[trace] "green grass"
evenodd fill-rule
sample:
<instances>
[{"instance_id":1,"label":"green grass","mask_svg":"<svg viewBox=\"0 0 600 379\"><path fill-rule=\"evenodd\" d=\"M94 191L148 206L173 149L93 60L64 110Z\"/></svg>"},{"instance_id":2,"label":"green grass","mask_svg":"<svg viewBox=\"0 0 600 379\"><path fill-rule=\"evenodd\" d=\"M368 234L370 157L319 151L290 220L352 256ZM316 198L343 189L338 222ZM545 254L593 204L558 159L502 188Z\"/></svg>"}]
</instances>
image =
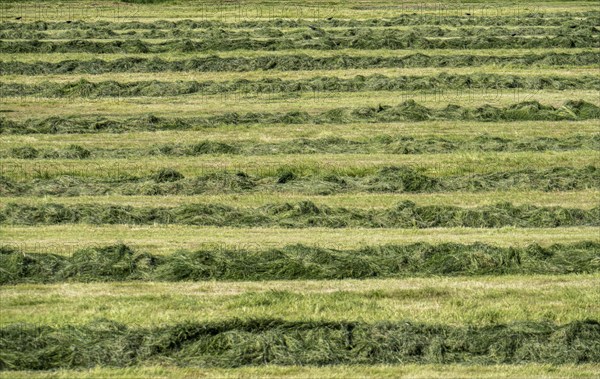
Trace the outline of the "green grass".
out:
<instances>
[{"instance_id":1,"label":"green grass","mask_svg":"<svg viewBox=\"0 0 600 379\"><path fill-rule=\"evenodd\" d=\"M135 283L129 282L84 284L80 283L3 285L0 289L4 306L0 319L1 323L26 323L61 326L75 324L85 324L95 319L106 318L130 325L153 326L185 322L208 322L231 318L282 318L286 320L315 321L321 320L338 321L361 320L367 322L413 320L417 322L463 325L468 324L481 325L504 323L514 320L525 320L535 322L546 320L562 324L587 318L600 311L600 294L595 289L600 276L593 275L543 276L488 276L473 278L455 277L392 279L378 280L308 281L230 282Z\"/></svg>"},{"instance_id":2,"label":"green grass","mask_svg":"<svg viewBox=\"0 0 600 379\"><path fill-rule=\"evenodd\" d=\"M179 249L193 250L205 248L242 248L256 250L266 247L281 247L288 244L301 244L344 249L349 249L369 245L400 244L421 242L434 243L452 242L457 243L472 243L478 241L503 246L524 246L531 243L535 243L546 246L556 243L572 243L588 240L600 241L597 234L597 227L561 228L514 228L510 227L490 229L468 228L398 229L342 229L312 228L308 234L305 229L203 227L179 225L154 226L142 225L107 225L97 226L81 224L70 225L3 226L0 231L4 245L28 251L44 253L60 253L69 255L82 248L121 243L149 252L159 254L168 254Z\"/></svg>"},{"instance_id":3,"label":"green grass","mask_svg":"<svg viewBox=\"0 0 600 379\"><path fill-rule=\"evenodd\" d=\"M165 1L157 6L134 0L130 4L120 3L120 12L115 15L115 6L111 3L83 1L79 0L67 2L80 12L74 14L72 18L115 21L120 19L128 21L133 20L147 21L151 19L183 19L196 18L235 22L249 18L263 18L267 20L277 18L324 18L332 16L339 18L365 19L387 17L393 17L399 13L389 6L399 6L396 2L389 0L378 2L376 7L367 4L355 8L349 3L338 0L321 1L317 0L304 1L301 8L275 2L266 2L262 0L248 0L243 3L250 8L241 12L237 7L216 1L206 2L206 7L190 7L190 2ZM475 17L493 16L495 15L507 17L518 15L518 19L524 19L529 12L542 12L551 16L565 12L590 11L590 1L574 1L548 2L536 0L518 4L504 4L499 9L493 8L494 12L483 6L474 8L467 5L453 6L452 2L443 1L449 3L448 12L441 15L458 15L464 17L465 12L476 10ZM40 16L36 2L16 2L12 0L7 3L7 16L11 15L11 7L16 7L15 13L23 16L25 21L38 20ZM430 6L397 8L400 13L409 14L414 13L440 15L440 2L430 0L424 3ZM60 11L60 3L53 0L44 0L43 4L49 8L45 20L65 21L65 13ZM469 2L477 5L485 2L478 0Z\"/></svg>"},{"instance_id":4,"label":"green grass","mask_svg":"<svg viewBox=\"0 0 600 379\"><path fill-rule=\"evenodd\" d=\"M574 135L594 135L598 133L597 120L572 121L568 122L559 121L493 122L482 122L466 121L458 123L451 121L433 121L423 122L369 123L343 124L329 124L325 127L313 124L283 125L265 125L253 124L241 128L235 125L224 125L217 128L209 128L202 130L201 136L197 131L130 131L125 139L122 134L103 133L73 134L35 134L23 135L9 134L3 135L0 141L0 148L6 150L15 147L30 145L43 149L58 148L65 148L74 143L88 149L140 149L169 142L176 144L192 143L199 140L234 144L239 142L258 143L280 143L296 139L326 139L339 138L342 134L346 139L364 142L377 137L396 136L411 136L417 139L442 138L454 141L484 136L516 140L520 139L551 138L564 139Z\"/></svg>"},{"instance_id":5,"label":"green grass","mask_svg":"<svg viewBox=\"0 0 600 379\"><path fill-rule=\"evenodd\" d=\"M412 155L366 154L290 154L283 156L233 156L225 160L220 155L211 155L196 157L151 157L143 161L114 159L98 159L91 162L72 159L49 159L39 162L32 160L6 159L0 160L3 175L9 178L50 178L69 175L93 178L150 176L165 168L175 169L186 177L197 176L226 171L233 172L242 172L260 177L279 176L284 170L292 170L298 176L319 175L323 176L330 175L366 176L375 174L383 168L399 165L423 170L424 174L439 177L464 174L477 174L535 169L542 170L557 167L583 167L597 164L598 151L593 150L559 152L516 152L506 153L500 152Z\"/></svg>"}]
</instances>

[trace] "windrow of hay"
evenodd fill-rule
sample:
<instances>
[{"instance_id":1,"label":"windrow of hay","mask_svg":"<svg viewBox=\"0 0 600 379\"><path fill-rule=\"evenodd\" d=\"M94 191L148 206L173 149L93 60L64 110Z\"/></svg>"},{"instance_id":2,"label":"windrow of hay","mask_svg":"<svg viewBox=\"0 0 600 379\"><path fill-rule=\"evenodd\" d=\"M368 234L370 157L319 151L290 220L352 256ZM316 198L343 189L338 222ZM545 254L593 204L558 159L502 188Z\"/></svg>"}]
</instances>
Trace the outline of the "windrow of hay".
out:
<instances>
[{"instance_id":1,"label":"windrow of hay","mask_svg":"<svg viewBox=\"0 0 600 379\"><path fill-rule=\"evenodd\" d=\"M315 114L302 111L291 111L283 113L254 112L246 113L229 112L212 116L185 118L159 117L152 114L121 119L102 116L87 117L73 116L55 116L41 119L33 118L22 121L13 120L6 117L0 117L0 134L10 133L17 134L46 133L84 133L168 130L193 130L222 125L275 124L341 124L357 122L388 122L446 120L467 121L544 121L600 119L600 106L581 100L568 100L561 106L544 105L536 101L527 101L501 107L487 105L471 108L450 104L444 108L428 108L411 99L395 106L381 105L374 107L344 108L334 108Z\"/></svg>"},{"instance_id":2,"label":"windrow of hay","mask_svg":"<svg viewBox=\"0 0 600 379\"><path fill-rule=\"evenodd\" d=\"M268 364L283 365L381 364L424 363L513 364L534 363L565 364L600 363L600 323L596 320L584 320L562 325L544 322L518 322L485 326L456 326L403 322L372 323L358 322L296 322L273 319L258 319L246 320L232 319L209 323L186 323L150 328L130 326L105 320L98 320L85 325L68 325L59 327L25 324L13 324L0 329L0 370L47 370L61 368L89 368L101 365L123 367L161 362L185 366L220 367L258 366Z\"/></svg>"},{"instance_id":3,"label":"windrow of hay","mask_svg":"<svg viewBox=\"0 0 600 379\"><path fill-rule=\"evenodd\" d=\"M442 177L428 175L420 170L407 166L392 166L382 168L373 173L360 176L354 176L331 173L308 175L297 172L293 167L252 175L242 172L221 171L187 178L176 170L165 168L145 176L138 177L126 172L117 173L114 177L82 177L74 175L64 175L47 178L43 177L19 181L0 175L0 196L51 196L138 195L189 195L260 192L286 192L327 195L338 193L357 193L361 192L382 193L404 193L463 192L477 192L497 190L512 190L568 191L594 189L600 189L600 169L594 166L588 166L580 168L566 167L556 167L544 170L527 169L515 171L498 171L491 173L472 173Z\"/></svg>"},{"instance_id":4,"label":"windrow of hay","mask_svg":"<svg viewBox=\"0 0 600 379\"><path fill-rule=\"evenodd\" d=\"M70 256L29 253L6 247L0 247L0 285L23 283L118 281L144 280L149 281L200 281L213 280L236 281L354 279L444 276L516 275L548 274L552 275L594 273L600 272L600 242L583 241L573 244L557 244L547 247L532 244L525 247L499 247L483 243L463 244L452 243L368 246L350 250L342 250L302 245L291 245L280 248L264 248L258 251L232 248L217 247L194 251L179 251L166 255L154 255L134 250L124 244L82 249Z\"/></svg>"},{"instance_id":5,"label":"windrow of hay","mask_svg":"<svg viewBox=\"0 0 600 379\"><path fill-rule=\"evenodd\" d=\"M20 53L76 53L118 54L133 53L138 54L210 51L257 50L276 51L280 50L303 49L328 50L351 49L371 50L378 49L489 49L512 48L522 49L545 48L597 48L600 44L600 36L596 33L591 33L534 38L523 36L502 37L484 34L471 37L439 38L422 37L410 31L387 29L359 35L338 37L325 34L316 38L293 37L255 38L243 37L231 39L225 35L201 39L179 39L162 42L148 42L137 39L126 39L106 41L99 41L80 39L57 41L22 40L0 41L0 51L7 54Z\"/></svg>"},{"instance_id":6,"label":"windrow of hay","mask_svg":"<svg viewBox=\"0 0 600 379\"><path fill-rule=\"evenodd\" d=\"M444 13L440 17L440 13L435 11L431 14L398 14L392 18L355 19L347 18L289 18L245 19L234 22L235 18L230 22L209 19L193 20L189 19L146 21L100 21L92 22L76 20L70 23L38 20L33 22L0 22L0 30L26 30L35 31L58 30L91 30L102 28L113 30L131 30L178 29L182 30L218 28L292 28L307 27L311 25L323 28L348 27L354 28L367 27L420 26L426 25L437 26L497 26L542 26L565 27L582 25L589 26L597 26L600 22L600 12L596 10L560 12L553 12L551 18L542 13L529 12L519 9L518 16L511 14L505 15L496 13L492 7L489 15L479 15L473 18L466 15L456 15L451 12Z\"/></svg>"},{"instance_id":7,"label":"windrow of hay","mask_svg":"<svg viewBox=\"0 0 600 379\"><path fill-rule=\"evenodd\" d=\"M600 53L593 51L576 53L556 53L552 52L536 54L530 53L509 56L487 55L473 55L466 52L459 54L437 55L414 54L393 56L354 56L345 54L322 57L316 57L305 54L280 55L251 57L225 57L213 56L174 60L155 57L151 58L141 57L125 57L112 60L66 60L59 62L44 62L0 61L0 71L8 75L79 74L96 74L134 72L236 72L266 70L290 71L299 70L319 70L429 67L473 67L490 65L516 67L585 66L595 65L600 59Z\"/></svg>"},{"instance_id":8,"label":"windrow of hay","mask_svg":"<svg viewBox=\"0 0 600 379\"><path fill-rule=\"evenodd\" d=\"M128 30L124 32L119 32L106 27L95 27L91 26L85 29L71 29L52 32L21 29L4 30L0 29L0 39L20 39L41 40L50 39L54 40L67 39L171 39L184 38L195 39L218 38L261 38L274 37L300 39L309 39L322 37L326 35L332 37L379 36L384 30L366 27L335 29L327 29L318 28L311 24L312 28L306 26L298 28L286 28L237 29L212 28L194 29L160 29ZM449 38L478 36L479 35L508 37L519 36L537 37L542 36L568 36L600 33L596 26L583 23L573 27L568 25L557 27L536 26L506 27L496 27L492 28L475 26L446 28L438 26L419 26L404 30L405 34L412 34L422 37L442 37Z\"/></svg>"},{"instance_id":9,"label":"windrow of hay","mask_svg":"<svg viewBox=\"0 0 600 379\"><path fill-rule=\"evenodd\" d=\"M156 80L128 82L107 81L93 82L83 79L73 82L62 83L46 81L38 84L23 84L16 82L0 82L0 96L7 97L36 96L45 98L66 97L157 97L195 94L212 95L223 93L263 94L312 92L398 91L451 90L466 89L485 90L508 89L535 90L600 90L600 78L593 76L564 77L556 76L530 76L489 74L485 73L479 74L461 75L441 73L437 75L415 76L397 76L391 77L379 74L364 76L360 75L347 79L321 76L308 79L296 79L288 80L276 78L266 78L255 80L242 79L226 81L160 81Z\"/></svg>"},{"instance_id":10,"label":"windrow of hay","mask_svg":"<svg viewBox=\"0 0 600 379\"><path fill-rule=\"evenodd\" d=\"M268 204L254 208L239 208L213 203L186 204L174 207L140 207L106 204L81 204L67 205L52 203L33 205L9 203L0 208L0 224L9 225L47 225L76 223L99 224L172 224L238 227L274 227L297 228L323 227L336 228L425 228L448 227L493 228L510 226L515 227L542 228L578 226L600 226L600 206L588 210L573 208L524 205L515 206L510 203L500 203L493 205L465 208L456 206L440 205L417 206L414 202L405 200L390 208L374 209L345 208L317 205L310 201Z\"/></svg>"},{"instance_id":11,"label":"windrow of hay","mask_svg":"<svg viewBox=\"0 0 600 379\"><path fill-rule=\"evenodd\" d=\"M244 141L230 142L223 142L200 139L193 143L170 143L156 144L134 148L117 148L90 146L86 147L76 144L55 148L37 148L31 144L21 145L0 151L0 158L37 159L80 159L144 157L149 156L167 156L172 157L195 156L214 154L242 155L305 154L346 154L350 153L363 154L375 153L396 154L434 154L460 152L491 152L564 151L583 149L600 150L600 132L590 135L575 134L564 138L541 137L514 139L499 137L484 134L474 138L449 138L438 137L418 138L402 135L377 135L364 141L359 141L336 137L329 137L312 139L304 138L293 139L281 142Z\"/></svg>"}]
</instances>

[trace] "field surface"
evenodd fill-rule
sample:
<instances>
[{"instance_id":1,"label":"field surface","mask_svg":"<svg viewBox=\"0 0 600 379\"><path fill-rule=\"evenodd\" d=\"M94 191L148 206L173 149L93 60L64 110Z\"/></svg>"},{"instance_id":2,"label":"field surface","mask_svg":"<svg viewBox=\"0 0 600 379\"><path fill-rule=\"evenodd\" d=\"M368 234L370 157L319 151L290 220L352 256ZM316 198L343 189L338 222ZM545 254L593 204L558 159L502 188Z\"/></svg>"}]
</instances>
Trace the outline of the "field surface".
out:
<instances>
[{"instance_id":1,"label":"field surface","mask_svg":"<svg viewBox=\"0 0 600 379\"><path fill-rule=\"evenodd\" d=\"M183 0L7 1L0 3L0 378L591 378L600 376L600 8L596 1L459 2L441 1L342 0L205 2Z\"/></svg>"}]
</instances>

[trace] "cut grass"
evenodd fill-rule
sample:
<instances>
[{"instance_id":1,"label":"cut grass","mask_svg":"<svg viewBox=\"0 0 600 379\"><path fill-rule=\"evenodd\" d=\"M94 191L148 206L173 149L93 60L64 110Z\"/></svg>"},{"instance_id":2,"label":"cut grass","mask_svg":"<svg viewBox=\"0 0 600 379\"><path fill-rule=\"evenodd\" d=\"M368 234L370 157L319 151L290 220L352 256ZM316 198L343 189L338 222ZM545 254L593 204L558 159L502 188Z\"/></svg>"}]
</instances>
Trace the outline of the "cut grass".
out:
<instances>
[{"instance_id":1,"label":"cut grass","mask_svg":"<svg viewBox=\"0 0 600 379\"><path fill-rule=\"evenodd\" d=\"M0 72L26 74L53 73L45 77L3 76L2 80L34 87L49 79L71 84L68 97L57 100L34 96L3 98L0 118L0 197L1 208L16 200L17 217L61 221L68 212L86 210L100 218L126 220L141 209L170 212L198 202L216 218L229 211L299 214L310 224L333 220L340 211L368 217L395 209L402 213L415 207L407 199L429 207L441 220L450 205L497 214L498 207L517 218L520 209L506 204L556 206L555 213L533 214L541 224L564 222L584 210L598 222L597 88L582 90L596 82L585 79L596 68L599 11L588 2L496 4L399 4L389 0L377 2L306 2L297 7L257 0L236 4L198 4L177 0L128 0L130 5L91 1L63 3L17 3L2 4L0 18L20 22L0 22L3 46L32 47L32 54L0 53ZM401 377L594 376L599 369L598 227L548 228L309 229L113 225L97 227L79 224L39 226L0 228L0 243L24 252L2 253L4 271L18 280L174 280L368 277L369 272L387 276L399 266L384 260L376 245L432 242L421 255L430 265L407 274L440 274L429 279L257 282L120 283L0 286L1 331L0 365L4 370L78 366L92 371L39 372L43 376L194 376ZM540 91L475 91L462 84L452 94L438 87L429 93L410 91L315 92L300 92L314 76L337 76L322 82L342 91L355 75L383 74L382 84L388 85L396 74L419 76L419 87L436 80L443 65L451 75L497 74L517 80L544 75L560 79L538 82ZM182 95L174 81L221 81L213 87L223 93L222 81L245 79L260 87L265 80L284 79L285 86L266 95ZM109 86L76 80L130 82L147 80L133 71L149 73L160 83L142 97L85 99L92 86L95 95L114 94ZM135 51L158 47L179 50L153 54L47 54L37 49L54 44L66 50L107 47ZM410 157L392 156L387 148L378 151L371 142L399 136L417 137L400 145ZM249 364L262 366L220 370L180 367L199 365L239 366ZM438 251L444 242L481 243L451 251ZM159 277L151 268L169 261L180 265ZM594 275L524 276L536 272L565 273L594 271ZM506 149L506 153L482 154L460 144L467 141L479 149ZM374 363L324 368L297 364ZM430 47L458 44L475 49L438 50ZM579 138L573 152L557 152L575 137ZM444 275L495 273L496 277L448 277ZM551 254L551 244L580 243ZM140 164L153 148L163 156ZM135 253L124 247L101 248L120 242L130 243ZM521 49L492 49L493 45L520 45ZM319 9L316 20L298 12ZM6 40L35 36L46 42ZM389 108L413 97L420 102ZM574 84L574 89L555 90L548 87ZM249 9L269 12L253 15L239 13ZM201 117L212 117L208 124L193 124ZM30 252L58 253L62 256L37 256ZM406 363L401 366L380 366L381 362ZM253 156L273 149L282 154ZM110 193L104 198L75 195ZM589 103L566 103L566 99L583 99ZM53 201L45 195L72 196ZM298 242L312 247L285 247ZM101 364L140 367L108 368ZM316 49L289 50L294 45ZM161 2L158 7L138 3ZM370 117L369 111L388 115ZM202 159L186 157L206 153Z\"/></svg>"},{"instance_id":2,"label":"cut grass","mask_svg":"<svg viewBox=\"0 0 600 379\"><path fill-rule=\"evenodd\" d=\"M80 145L54 146L44 149L30 144L20 145L12 144L9 150L0 150L0 158L39 159L65 158L78 159L111 158L129 158L155 156L243 155L248 156L254 155L317 154L379 154L384 153L404 155L411 154L500 151L504 152L543 151L569 151L581 149L600 151L600 132L590 136L577 134L561 139L546 137L530 139L511 139L482 135L472 139L458 139L436 138L418 139L401 135L392 136L388 134L375 136L365 141L351 140L338 137L311 139L302 138L278 142L240 141L236 143L231 141L213 141L195 138L184 143L171 143L164 141L158 144L135 149L101 148L96 147L86 148Z\"/></svg>"},{"instance_id":3,"label":"cut grass","mask_svg":"<svg viewBox=\"0 0 600 379\"><path fill-rule=\"evenodd\" d=\"M530 204L540 206L558 206L574 208L589 209L597 206L600 202L600 191L595 189L579 191L546 192L538 191L522 191L512 190L484 192L422 193L386 194L364 193L308 196L295 193L269 192L230 194L212 194L185 196L176 195L162 196L136 196L114 195L66 197L43 197L39 196L25 197L0 197L0 204L6 204L17 199L20 204L35 205L53 203L69 205L80 204L113 204L117 205L173 207L187 203L218 203L229 206L248 207L263 206L270 203L298 202L302 200L309 200L318 206L366 208L385 208L390 207L403 200L408 200L423 205L448 205L464 207L474 207L480 205L492 205L501 202L511 202L516 205Z\"/></svg>"},{"instance_id":4,"label":"cut grass","mask_svg":"<svg viewBox=\"0 0 600 379\"><path fill-rule=\"evenodd\" d=\"M446 38L421 36L408 31L390 29L382 30L362 30L347 36L323 32L314 37L305 33L293 37L255 38L245 37L231 38L224 33L217 33L213 36L195 39L184 38L159 40L149 39L115 39L107 40L101 39L37 40L0 40L0 48L5 54L18 53L44 53L53 54L72 53L125 54L130 53L147 54L174 52L253 50L285 50L306 49L338 51L342 49L369 50L387 49L394 50L404 50L414 48L426 50L433 49L466 49L470 50L483 49L518 48L522 49L560 47L592 48L597 47L599 40L592 32L592 27L588 27L583 33L578 34L530 36L498 36L488 31L475 36Z\"/></svg>"},{"instance_id":5,"label":"cut grass","mask_svg":"<svg viewBox=\"0 0 600 379\"><path fill-rule=\"evenodd\" d=\"M406 35L412 35L430 38L440 38L471 37L481 35L488 37L492 36L503 37L513 36L532 37L579 35L595 31L593 18L580 19L577 25L549 26L468 26L422 26L400 25L382 26L348 25L331 27L327 26L313 29L300 23L292 26L261 29L229 24L216 25L212 24L188 22L183 28L173 23L151 24L147 23L135 25L122 23L111 29L110 25L77 22L71 24L69 29L38 30L42 26L19 23L0 25L0 39L13 41L24 40L40 40L53 41L78 39L89 40L141 40L145 42L157 42L173 39L185 38L194 40L214 37L230 39L251 38L261 39L272 37L283 39L311 39L325 36L337 38L356 36L384 36L397 35L401 31ZM43 25L50 28L64 27L65 24L47 24Z\"/></svg>"},{"instance_id":6,"label":"cut grass","mask_svg":"<svg viewBox=\"0 0 600 379\"><path fill-rule=\"evenodd\" d=\"M253 208L232 207L213 203L188 203L171 208L161 207L137 207L109 204L70 204L66 205L54 203L29 205L11 202L0 208L0 223L7 225L43 225L85 223L90 224L119 224L152 225L178 224L204 226L311 228L318 227L341 228L415 228L458 227L493 228L509 226L531 228L573 227L580 226L600 226L600 206L587 209L525 205L515 206L510 203L504 203L466 208L444 205L419 206L413 202L404 200L389 208L377 209L318 207L312 202L304 200L296 203L270 204Z\"/></svg>"},{"instance_id":7,"label":"cut grass","mask_svg":"<svg viewBox=\"0 0 600 379\"><path fill-rule=\"evenodd\" d=\"M598 152L594 150L579 150L559 152L514 152L508 153L498 152L410 155L366 154L286 154L283 159L278 155L252 156L231 156L226 159L218 155L209 155L194 157L150 157L141 162L137 160L111 159L97 159L90 162L79 159L48 159L40 161L26 159L0 159L0 172L3 177L15 179L49 179L64 176L91 178L130 179L144 177L149 178L161 170L168 168L179 171L185 178L213 174L233 175L240 172L259 178L272 177L280 177L284 172L291 171L298 178L314 175L323 178L330 175L357 177L373 176L383 183L386 176L393 177L396 172L399 178L405 173L414 173L413 177L430 176L436 178L463 176L467 180L469 175L515 172L526 170L541 177L549 175L543 171L555 168L569 167L588 172L593 177L597 171L593 165L598 165ZM556 170L564 174L569 174L561 170Z\"/></svg>"},{"instance_id":8,"label":"cut grass","mask_svg":"<svg viewBox=\"0 0 600 379\"><path fill-rule=\"evenodd\" d=\"M548 47L550 48L510 49L470 50L460 49L432 49L388 50L384 49L376 50L367 50L345 49L333 51L300 49L273 51L245 50L210 52L178 52L158 53L152 54L154 58L172 62L172 61L214 57L223 58L237 58L241 57L250 58L292 56L297 55L318 58L336 57L340 56L392 58L403 58L411 56L421 56L445 57L465 57L473 56L477 60L483 60L489 57L504 59L510 59L510 57L518 57L522 58L532 54L539 55L560 55L569 57L578 54L595 56L598 52L590 48L570 48ZM7 62L40 63L59 63L63 61L69 61L78 62L96 60L100 59L97 54L87 53L72 53L56 54L34 53L20 53L8 54L0 52L0 61ZM129 53L131 54L103 54L100 60L109 62L124 59L138 59L148 58L147 54ZM593 62L589 66L594 67Z\"/></svg>"},{"instance_id":9,"label":"cut grass","mask_svg":"<svg viewBox=\"0 0 600 379\"><path fill-rule=\"evenodd\" d=\"M462 89L462 90L338 92L261 93L257 94L227 93L214 95L194 94L183 96L104 98L83 98L79 96L52 99L39 97L5 98L3 109L10 117L0 117L0 133L85 133L157 130L202 130L208 127L227 125L249 126L255 124L321 124L325 129L329 124L411 122L450 120L457 121L517 122L530 121L574 121L596 119L600 118L598 107L598 91L576 90L550 91L523 91L519 89Z\"/></svg>"},{"instance_id":10,"label":"cut grass","mask_svg":"<svg viewBox=\"0 0 600 379\"><path fill-rule=\"evenodd\" d=\"M197 81L188 79L175 81L153 80L118 82L113 80L105 81L88 81L84 79L67 82L44 82L28 84L13 82L0 82L0 93L2 97L23 97L38 96L44 98L72 98L77 97L88 98L113 97L118 98L141 97L151 97L230 94L268 95L275 96L279 94L289 96L300 93L325 93L329 91L340 93L349 92L402 91L454 91L462 89L479 92L509 90L519 89L524 91L547 90L600 90L600 80L596 76L580 75L575 77L539 75L531 76L481 73L462 75L442 73L437 75L415 76L387 76L380 74L342 78L328 75L301 79L271 78L263 78L254 80L240 79L225 81Z\"/></svg>"},{"instance_id":11,"label":"cut grass","mask_svg":"<svg viewBox=\"0 0 600 379\"><path fill-rule=\"evenodd\" d=\"M202 66L196 69L192 68L185 70L176 68L194 67L179 62L175 67L168 67L169 71L160 72L160 81L165 82L188 81L214 81L219 82L245 80L305 80L317 77L333 77L341 79L351 79L359 75L367 77L374 75L381 75L389 77L410 76L434 77L440 74L440 68L434 67L420 67L414 68L408 67L398 68L399 64L390 67L357 69L352 68L342 69L311 69L299 67L294 71L281 68L268 70L262 69L242 72L236 64L230 71L221 70L205 71L206 67ZM121 83L143 82L148 80L148 72L158 73L156 68L147 72L143 71L137 72L136 65L141 64L135 61L131 63L123 62L118 66L123 72L119 71L100 73L93 73L77 72L75 67L76 63L69 61L64 65L69 67L69 73L63 73L36 75L30 73L19 75L3 74L1 78L3 83L16 83L26 85L39 85L45 82L58 83L62 84L72 82L77 74L76 79L96 83L110 81ZM450 75L469 75L480 76L494 74L500 78L504 75L511 75L517 78L525 76L540 80L540 67L534 68L530 64L520 68L509 68L497 65L487 65L479 67L444 67L442 73ZM555 77L560 79L579 78L584 75L591 76L596 75L598 67L581 67L561 64L559 68L544 68L543 73L544 77ZM6 61L6 69L0 64L0 70L8 74L9 68L16 69L17 64L13 61ZM95 68L103 64L91 60L90 65ZM41 62L39 67L48 69L49 62ZM334 57L339 61L343 61L345 57ZM600 60L600 53L592 59ZM373 56L373 60L379 59Z\"/></svg>"},{"instance_id":12,"label":"cut grass","mask_svg":"<svg viewBox=\"0 0 600 379\"><path fill-rule=\"evenodd\" d=\"M104 54L138 53L147 54L170 52L217 51L229 51L243 49L270 50L311 49L319 50L360 49L375 50L379 49L404 50L412 48L425 49L484 49L515 48L528 49L533 47L537 48L560 47L595 48L600 40L592 34L534 37L521 36L505 37L482 35L458 38L428 38L397 30L386 30L375 35L368 33L346 37L336 36L310 39L298 38L239 38L229 39L225 36L216 35L212 38L192 39L172 39L159 42L139 40L76 40L43 41L31 40L8 41L0 40L0 48L5 53L43 53L58 54L73 52Z\"/></svg>"},{"instance_id":13,"label":"cut grass","mask_svg":"<svg viewBox=\"0 0 600 379\"><path fill-rule=\"evenodd\" d=\"M117 245L86 249L75 252L71 257L54 254L38 254L7 248L0 249L0 284L27 283L48 283L68 281L92 282L96 281L153 280L167 281L244 280L260 281L265 280L348 279L386 278L420 276L496 275L517 274L551 274L600 273L600 244L588 240L577 244L565 245L555 245L545 248L535 244L522 248L504 248L478 243L470 245L452 244L431 245L427 244L370 246L355 250L335 250L302 245L286 246L280 249L265 249L254 252L246 249L204 249L193 252L179 251L167 256L149 254L142 251L136 251L125 245Z\"/></svg>"},{"instance_id":14,"label":"cut grass","mask_svg":"<svg viewBox=\"0 0 600 379\"><path fill-rule=\"evenodd\" d=\"M560 323L567 323L591 317L599 312L600 294L595 290L599 277L595 275L542 276L490 276L473 278L457 277L390 279L327 281L203 282L162 283L158 282L77 283L4 285L0 288L3 310L0 321L3 325L21 323L58 326L84 324L99 318L107 318L129 325L152 326L186 322L208 322L237 317L242 319L279 317L291 321L343 321L360 320L368 322L412 320L416 322L439 323L458 326L467 324L480 325L503 323L519 320L537 322L545 320Z\"/></svg>"},{"instance_id":15,"label":"cut grass","mask_svg":"<svg viewBox=\"0 0 600 379\"><path fill-rule=\"evenodd\" d=\"M0 329L0 349L13 352L2 360L2 368L16 370L31 369L44 370L60 368L91 368L99 365L122 367L147 364L158 361L169 361L177 365L203 367L220 367L227 368L270 364L287 365L385 364L399 363L448 363L479 364L542 363L567 364L600 362L600 323L592 318L562 325L549 322L516 322L486 326L455 326L409 322L303 322L275 319L225 320L208 323L191 322L180 324L170 324L154 328L139 328L101 319L84 325L56 327L14 324Z\"/></svg>"}]
</instances>

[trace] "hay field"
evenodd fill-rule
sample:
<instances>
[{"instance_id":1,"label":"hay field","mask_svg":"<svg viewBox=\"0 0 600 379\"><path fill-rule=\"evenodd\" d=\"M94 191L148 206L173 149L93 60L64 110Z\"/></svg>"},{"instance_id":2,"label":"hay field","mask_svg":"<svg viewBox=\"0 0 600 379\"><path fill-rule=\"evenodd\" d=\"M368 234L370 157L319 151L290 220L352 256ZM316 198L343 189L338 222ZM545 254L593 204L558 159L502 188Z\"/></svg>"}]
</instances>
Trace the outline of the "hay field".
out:
<instances>
[{"instance_id":1,"label":"hay field","mask_svg":"<svg viewBox=\"0 0 600 379\"><path fill-rule=\"evenodd\" d=\"M371 0L243 1L135 0L7 1L0 5L0 378L534 378L597 377L600 369L600 8L596 1L457 2Z\"/></svg>"}]
</instances>

